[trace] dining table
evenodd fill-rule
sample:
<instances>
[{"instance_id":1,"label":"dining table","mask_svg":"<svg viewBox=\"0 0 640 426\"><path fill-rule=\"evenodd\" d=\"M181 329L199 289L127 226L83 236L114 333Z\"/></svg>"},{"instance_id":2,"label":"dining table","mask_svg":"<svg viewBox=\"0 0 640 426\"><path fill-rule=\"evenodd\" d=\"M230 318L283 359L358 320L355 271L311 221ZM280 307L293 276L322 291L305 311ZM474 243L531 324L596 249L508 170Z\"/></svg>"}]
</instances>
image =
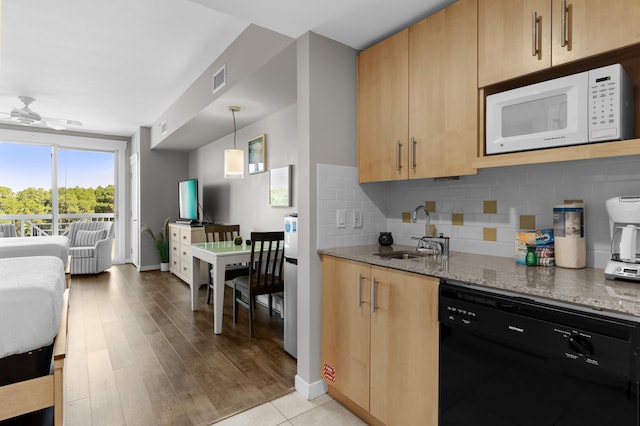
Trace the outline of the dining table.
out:
<instances>
[{"instance_id":1,"label":"dining table","mask_svg":"<svg viewBox=\"0 0 640 426\"><path fill-rule=\"evenodd\" d=\"M213 326L215 334L220 334L222 330L223 309L224 303L225 273L226 265L250 262L251 256L251 245L247 245L244 241L241 245L237 245L232 241L222 241L218 242L209 242L195 243L191 244L192 264L192 283L199 283L201 260L212 265L213 303L214 315ZM191 307L193 311L198 309L199 284L191 285Z\"/></svg>"}]
</instances>

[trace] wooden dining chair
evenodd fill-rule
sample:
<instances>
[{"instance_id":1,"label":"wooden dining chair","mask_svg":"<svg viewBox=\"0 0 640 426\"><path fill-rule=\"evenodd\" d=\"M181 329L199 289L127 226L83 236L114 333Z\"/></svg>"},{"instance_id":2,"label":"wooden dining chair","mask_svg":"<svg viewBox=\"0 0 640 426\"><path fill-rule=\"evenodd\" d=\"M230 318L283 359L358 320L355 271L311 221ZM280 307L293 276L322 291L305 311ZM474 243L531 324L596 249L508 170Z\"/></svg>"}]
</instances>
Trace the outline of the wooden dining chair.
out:
<instances>
[{"instance_id":1,"label":"wooden dining chair","mask_svg":"<svg viewBox=\"0 0 640 426\"><path fill-rule=\"evenodd\" d=\"M204 225L205 238L207 242L220 242L233 241L235 237L240 235L240 225L212 225ZM225 273L225 282L239 276L248 274L249 270L248 266L245 264L231 264L226 266ZM211 274L212 266L209 265L208 281L206 297L206 303L210 305L213 285L213 280Z\"/></svg>"},{"instance_id":2,"label":"wooden dining chair","mask_svg":"<svg viewBox=\"0 0 640 426\"><path fill-rule=\"evenodd\" d=\"M251 252L250 263L251 267L248 274L231 279L233 291L233 321L237 323L237 305L247 308L249 313L249 335L253 338L253 311L255 307L255 297L264 294L269 295L269 315L272 316L272 294L284 292L284 278L283 274L284 254L284 231L275 232L251 232Z\"/></svg>"}]
</instances>

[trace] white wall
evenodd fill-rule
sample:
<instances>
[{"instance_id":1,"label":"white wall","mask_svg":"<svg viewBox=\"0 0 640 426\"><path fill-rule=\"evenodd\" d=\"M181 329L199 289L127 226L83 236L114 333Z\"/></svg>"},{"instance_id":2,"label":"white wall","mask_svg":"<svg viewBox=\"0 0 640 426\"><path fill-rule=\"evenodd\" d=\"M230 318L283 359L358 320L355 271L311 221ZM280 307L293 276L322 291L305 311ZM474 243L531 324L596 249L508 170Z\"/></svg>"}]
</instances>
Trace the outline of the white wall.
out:
<instances>
[{"instance_id":1,"label":"white wall","mask_svg":"<svg viewBox=\"0 0 640 426\"><path fill-rule=\"evenodd\" d=\"M436 201L436 211L431 213L431 223L436 225L436 231L451 237L451 250L472 253L491 254L504 257L512 257L514 252L514 234L519 228L520 215L534 215L537 229L553 228L553 206L568 200L582 199L585 203L587 251L587 265L603 269L610 254L610 239L608 218L604 202L609 198L621 195L640 195L640 156L622 157L486 169L480 170L478 175L462 177L456 181L437 182L432 179L357 185L357 169L323 166L318 173L339 173L340 179L336 178L328 184L332 189L320 193L318 203L326 224L319 224L318 235L329 235L319 239L319 247L344 246L363 243L377 243L377 231L390 230L396 243L415 244L409 237L423 235L425 226L425 216L421 213L416 224L402 222L402 212L409 212L426 201ZM346 199L349 193L344 191L352 191L356 199L367 197L359 202L362 209L371 213L364 215L364 228L359 231L353 229L347 220L347 229L335 229L335 210L352 206ZM483 214L484 200L497 200L497 214ZM483 241L483 231L485 227L497 229L497 241ZM452 213L463 213L464 226L451 226ZM385 230L380 224L378 209L386 219Z\"/></svg>"},{"instance_id":2,"label":"white wall","mask_svg":"<svg viewBox=\"0 0 640 426\"><path fill-rule=\"evenodd\" d=\"M203 219L217 223L240 224L241 233L246 240L252 231L268 231L283 230L283 219L285 215L297 211L297 189L296 184L298 147L297 138L297 109L295 104L250 125L237 130L236 148L245 150L245 177L241 179L224 179L223 174L224 149L233 148L233 134L212 142L189 154L189 175L199 179L199 193L204 213ZM247 142L260 134L266 134L266 169L282 167L290 164L294 165L292 174L293 188L292 204L290 208L268 206L268 195L269 173L247 174ZM242 125L242 110L236 114L238 126ZM233 129L231 112L229 114L229 128Z\"/></svg>"}]
</instances>

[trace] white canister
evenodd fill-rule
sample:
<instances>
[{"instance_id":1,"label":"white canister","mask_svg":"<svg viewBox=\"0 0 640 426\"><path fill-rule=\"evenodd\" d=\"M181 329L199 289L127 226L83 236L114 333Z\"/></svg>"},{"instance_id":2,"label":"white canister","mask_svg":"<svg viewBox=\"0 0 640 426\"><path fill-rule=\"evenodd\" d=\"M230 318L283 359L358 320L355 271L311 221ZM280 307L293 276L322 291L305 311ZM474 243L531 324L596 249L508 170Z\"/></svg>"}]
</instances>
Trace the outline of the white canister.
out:
<instances>
[{"instance_id":1,"label":"white canister","mask_svg":"<svg viewBox=\"0 0 640 426\"><path fill-rule=\"evenodd\" d=\"M586 249L584 204L564 204L555 206L553 210L553 220L555 251L555 262L557 266L568 268L584 268L586 265Z\"/></svg>"}]
</instances>

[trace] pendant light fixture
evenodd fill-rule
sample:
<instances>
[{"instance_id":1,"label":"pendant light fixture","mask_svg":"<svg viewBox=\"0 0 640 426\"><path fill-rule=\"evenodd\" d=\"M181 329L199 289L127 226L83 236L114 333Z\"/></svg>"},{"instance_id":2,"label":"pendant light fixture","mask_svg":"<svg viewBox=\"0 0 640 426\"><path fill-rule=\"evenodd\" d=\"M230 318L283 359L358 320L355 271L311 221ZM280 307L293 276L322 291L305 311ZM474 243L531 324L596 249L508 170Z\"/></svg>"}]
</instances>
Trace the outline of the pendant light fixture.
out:
<instances>
[{"instance_id":1,"label":"pendant light fixture","mask_svg":"<svg viewBox=\"0 0 640 426\"><path fill-rule=\"evenodd\" d=\"M233 120L233 129L234 127L233 136L233 149L228 149L224 151L224 178L228 179L235 178L243 178L244 172L244 151L236 148L236 133L237 131L235 113L240 110L240 106L229 106L229 110L232 112Z\"/></svg>"}]
</instances>

